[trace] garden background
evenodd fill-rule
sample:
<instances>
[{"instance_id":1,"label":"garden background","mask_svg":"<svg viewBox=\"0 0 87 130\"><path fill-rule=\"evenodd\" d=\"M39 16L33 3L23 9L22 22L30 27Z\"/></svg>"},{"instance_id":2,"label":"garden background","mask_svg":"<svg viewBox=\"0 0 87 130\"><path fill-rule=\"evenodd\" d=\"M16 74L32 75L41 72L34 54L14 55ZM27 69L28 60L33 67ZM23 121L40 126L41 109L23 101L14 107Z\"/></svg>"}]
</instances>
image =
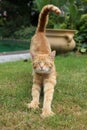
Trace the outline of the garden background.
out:
<instances>
[{"instance_id":1,"label":"garden background","mask_svg":"<svg viewBox=\"0 0 87 130\"><path fill-rule=\"evenodd\" d=\"M32 76L32 65L31 60L22 60L13 62L1 63L0 66L0 130L87 130L87 54L87 0L0 0L0 53L5 51L4 45L7 47L7 51L10 51L9 48L13 51L23 49L28 49L29 51L29 46L30 40L35 31L37 23L39 13L42 7L46 4L53 4L57 6L62 10L62 14L57 17L54 13L50 14L50 18L47 28L59 28L72 29L77 30L74 38L76 42L76 46L74 50L73 49L74 54L72 53L65 55L57 55L55 59L55 63L57 72L57 84L55 88L54 96L52 104L52 108L56 116L45 118L47 119L42 119L40 115L42 111L42 106L43 96L40 97L40 108L37 110L32 110L27 108L27 103L31 102ZM21 42L23 43L21 47ZM82 55L77 55L79 53Z\"/></svg>"},{"instance_id":2,"label":"garden background","mask_svg":"<svg viewBox=\"0 0 87 130\"><path fill-rule=\"evenodd\" d=\"M6 39L20 39L25 41L26 45L22 47L24 47L24 49L28 48L29 47L28 43L30 43L31 36L34 34L36 26L37 26L38 18L39 13L42 7L46 4L53 4L57 6L61 9L62 13L60 16L56 17L56 15L54 14L50 14L49 22L47 27L50 28L55 28L72 29L77 30L76 34L75 35L76 47L74 51L76 52L87 53L87 0L47 0L22 0L24 1L18 0L12 0L14 1L8 0L0 0L0 43L1 45L5 42L7 42ZM10 45L12 49L12 45L17 44L18 43L14 41L14 43ZM3 50L3 46L0 47L1 49L2 52ZM10 42L12 41L7 41ZM7 45L8 47L8 44ZM20 45L19 46L20 48ZM27 44L27 47L26 46Z\"/></svg>"}]
</instances>

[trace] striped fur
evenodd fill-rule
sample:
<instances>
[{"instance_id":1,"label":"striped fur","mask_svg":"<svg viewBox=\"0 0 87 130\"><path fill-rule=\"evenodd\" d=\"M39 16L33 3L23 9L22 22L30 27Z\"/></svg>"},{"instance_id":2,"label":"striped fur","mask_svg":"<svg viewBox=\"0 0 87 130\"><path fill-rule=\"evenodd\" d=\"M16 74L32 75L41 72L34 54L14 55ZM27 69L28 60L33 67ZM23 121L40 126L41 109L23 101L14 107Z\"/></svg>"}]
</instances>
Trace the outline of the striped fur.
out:
<instances>
[{"instance_id":1,"label":"striped fur","mask_svg":"<svg viewBox=\"0 0 87 130\"><path fill-rule=\"evenodd\" d=\"M60 14L62 12L59 10L60 9L55 6L51 5L47 5L45 6L44 6L39 16L39 19L37 28L37 32L44 32L45 31L45 27L48 21L48 13L51 12L55 12L56 14Z\"/></svg>"},{"instance_id":2,"label":"striped fur","mask_svg":"<svg viewBox=\"0 0 87 130\"><path fill-rule=\"evenodd\" d=\"M51 53L51 48L49 43L44 33L46 24L47 22L48 13L51 11L56 12L54 13L59 14L60 12L60 11L56 6L52 5L48 5L44 6L39 16L39 20L38 25L36 32L31 41L30 52L32 57L33 71L33 78L32 95L32 99L31 103L28 104L28 108L38 108L39 102L39 100L41 88L42 84L44 87L44 99L42 112L42 116L45 117L52 115L53 115L53 113L51 109L51 105L53 97L54 88L56 84L56 71L54 62L55 52L56 51L52 51Z\"/></svg>"}]
</instances>

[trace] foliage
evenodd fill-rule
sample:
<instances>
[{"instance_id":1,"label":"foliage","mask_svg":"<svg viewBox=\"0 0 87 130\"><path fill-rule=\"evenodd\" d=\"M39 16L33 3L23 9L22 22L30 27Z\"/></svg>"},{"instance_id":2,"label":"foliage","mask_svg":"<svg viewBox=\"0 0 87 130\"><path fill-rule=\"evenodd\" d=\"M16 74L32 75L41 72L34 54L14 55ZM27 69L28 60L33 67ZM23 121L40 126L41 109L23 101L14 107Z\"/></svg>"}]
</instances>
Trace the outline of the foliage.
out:
<instances>
[{"instance_id":1,"label":"foliage","mask_svg":"<svg viewBox=\"0 0 87 130\"><path fill-rule=\"evenodd\" d=\"M14 31L15 31L19 28L16 26L19 26L17 25L21 23L18 22L19 18L15 20L16 21L12 20L10 21L5 23L5 25L3 27L2 35L0 36L5 37L11 37L13 35ZM14 24L13 25L13 23L14 23Z\"/></svg>"},{"instance_id":2,"label":"foliage","mask_svg":"<svg viewBox=\"0 0 87 130\"><path fill-rule=\"evenodd\" d=\"M17 31L15 31L14 34L13 32L11 36L10 34L10 39L8 38L9 39L5 39L1 38L0 43L0 52L14 51L27 50L29 49L32 35L35 33L35 27L31 26L32 27L25 27L27 28L23 27ZM9 34L8 35L9 37Z\"/></svg>"},{"instance_id":3,"label":"foliage","mask_svg":"<svg viewBox=\"0 0 87 130\"><path fill-rule=\"evenodd\" d=\"M39 11L41 11L42 7L48 4L52 4L59 7L63 6L66 1L67 0L61 0L61 3L60 0L54 0L56 1L52 0L35 0L36 2L37 8L38 6Z\"/></svg>"},{"instance_id":4,"label":"foliage","mask_svg":"<svg viewBox=\"0 0 87 130\"><path fill-rule=\"evenodd\" d=\"M65 6L66 18L66 28L73 29L75 29L77 24L78 24L78 22L80 18L80 14L77 6L74 2L74 0L69 0L69 2L67 2Z\"/></svg>"},{"instance_id":5,"label":"foliage","mask_svg":"<svg viewBox=\"0 0 87 130\"><path fill-rule=\"evenodd\" d=\"M80 51L82 53L87 53L87 14L83 14L81 17L81 18L78 25L78 30L79 30L76 36L77 45L78 51Z\"/></svg>"},{"instance_id":6,"label":"foliage","mask_svg":"<svg viewBox=\"0 0 87 130\"><path fill-rule=\"evenodd\" d=\"M60 28L60 23L63 23L65 19L64 13L63 15L59 15L57 16L53 13L51 13L49 17L51 18L49 18L50 20L49 19L48 23L47 27L50 28L50 27L53 28ZM66 1L67 0L61 0L61 2L56 0L55 1L53 0L47 0L49 1L45 0L44 1L42 0L38 0L40 1L36 0L36 4L39 11L41 11L42 7L48 4L52 4L59 7L60 9Z\"/></svg>"},{"instance_id":7,"label":"foliage","mask_svg":"<svg viewBox=\"0 0 87 130\"><path fill-rule=\"evenodd\" d=\"M21 61L17 62L12 62L8 63L0 64L0 130L72 130L86 130L87 128L87 57L85 56L69 56L63 57L65 56L59 56L55 58L55 62L57 70L58 75L57 80L57 84L55 87L54 96L52 104L52 108L55 113L56 113L55 116L44 119L41 118L40 115L42 111L41 109L42 107L42 103L43 97L40 97L40 108L37 110L33 110L27 109L27 105L25 105L31 101L32 76L32 71L31 61L25 62Z\"/></svg>"},{"instance_id":8,"label":"foliage","mask_svg":"<svg viewBox=\"0 0 87 130\"><path fill-rule=\"evenodd\" d=\"M38 0L36 0L37 7L39 10L40 11L43 6L47 4L51 4L55 5L59 7L62 13L61 14L57 16L54 14L53 13L50 17L50 20L48 24L48 27L50 27L50 26L54 28L65 28L69 29L67 28L71 29L75 29L76 28L76 24L77 24L80 17L80 13L78 9L77 2L78 4L77 0L76 1L74 0L68 0L70 1L62 0L57 0L59 1L55 0L57 1L50 0L46 1L46 0L45 1L39 0L39 3ZM81 2L80 0L79 2Z\"/></svg>"},{"instance_id":9,"label":"foliage","mask_svg":"<svg viewBox=\"0 0 87 130\"><path fill-rule=\"evenodd\" d=\"M19 0L15 1L17 0L12 1L10 0L1 0L0 3L0 38L7 37L20 39L28 39L29 36L29 39L34 32L34 30L32 29L28 29L28 27L31 28L31 24L32 25L36 26L37 24L38 19L38 15L43 6L47 4L53 4L60 8L61 12L62 12L61 14L57 16L56 14L52 13L50 15L49 22L47 26L49 28L58 28L63 29L61 28L68 29L73 29L78 30L78 32L75 37L78 49L80 52L87 52L86 45L87 47L87 28L86 21L85 21L87 18L85 15L87 14L87 0L22 0L24 1ZM82 19L83 15L85 20ZM4 14L4 12L5 10L6 14ZM82 22L83 21L85 22Z\"/></svg>"},{"instance_id":10,"label":"foliage","mask_svg":"<svg viewBox=\"0 0 87 130\"><path fill-rule=\"evenodd\" d=\"M0 9L1 13L0 20L0 26L3 27L2 37L7 37L12 36L13 33L21 28L21 26L26 26L24 27L29 26L30 26L30 22L31 22L30 20L31 14L32 0L22 0L24 1L16 0L18 1L14 0L14 1L7 0L3 1L0 1ZM6 12L6 13L5 17L4 14L3 16L4 12Z\"/></svg>"},{"instance_id":11,"label":"foliage","mask_svg":"<svg viewBox=\"0 0 87 130\"><path fill-rule=\"evenodd\" d=\"M31 26L29 27L23 27L17 31L15 33L14 31L13 37L17 39L31 39L32 36L35 32L35 27Z\"/></svg>"},{"instance_id":12,"label":"foliage","mask_svg":"<svg viewBox=\"0 0 87 130\"><path fill-rule=\"evenodd\" d=\"M78 30L78 32L75 37L76 43L76 50L77 50L82 53L87 53L87 41L86 43L87 39L87 16L86 18L87 12L87 0L66 0L68 1L62 0L63 1L59 0L54 0L56 1L51 0L45 1L47 0L42 1L44 0L39 0L39 3L38 0L36 0L37 7L40 11L42 7L47 4L53 4L59 7L62 12L59 16L57 16L53 13L54 14L50 14L50 18L48 19L50 19L47 27L55 28L59 28L70 29Z\"/></svg>"}]
</instances>

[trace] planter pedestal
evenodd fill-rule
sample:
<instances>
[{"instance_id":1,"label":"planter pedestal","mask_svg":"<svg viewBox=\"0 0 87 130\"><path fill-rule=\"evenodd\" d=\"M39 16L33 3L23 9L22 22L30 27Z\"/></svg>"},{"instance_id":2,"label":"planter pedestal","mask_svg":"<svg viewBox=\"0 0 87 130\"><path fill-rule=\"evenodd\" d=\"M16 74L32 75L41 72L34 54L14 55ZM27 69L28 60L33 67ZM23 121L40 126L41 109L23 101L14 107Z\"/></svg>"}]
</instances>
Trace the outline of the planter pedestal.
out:
<instances>
[{"instance_id":1,"label":"planter pedestal","mask_svg":"<svg viewBox=\"0 0 87 130\"><path fill-rule=\"evenodd\" d=\"M58 30L50 29L46 29L46 35L51 46L52 50L56 50L57 53L65 53L70 51L74 49L75 45L75 42L73 38L75 31L76 30L70 30L66 29L64 30L62 29Z\"/></svg>"}]
</instances>

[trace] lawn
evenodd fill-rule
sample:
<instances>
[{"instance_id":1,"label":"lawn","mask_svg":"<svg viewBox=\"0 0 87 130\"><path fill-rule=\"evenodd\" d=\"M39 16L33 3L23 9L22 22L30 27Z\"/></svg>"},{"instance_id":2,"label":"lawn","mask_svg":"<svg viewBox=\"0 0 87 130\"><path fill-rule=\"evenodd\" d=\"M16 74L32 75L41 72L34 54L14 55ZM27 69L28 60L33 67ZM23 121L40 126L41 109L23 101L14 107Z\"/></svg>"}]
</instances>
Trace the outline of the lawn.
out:
<instances>
[{"instance_id":1,"label":"lawn","mask_svg":"<svg viewBox=\"0 0 87 130\"><path fill-rule=\"evenodd\" d=\"M31 101L31 97L32 77L32 70L31 61L25 62L24 61L12 62L0 64L0 130L87 130L87 56L80 56L70 55L68 56L57 56L55 60L58 75L57 80L57 84L55 88L54 96L52 104L52 108L55 113L56 113L55 116L44 119L40 118L43 97L41 97L40 103L40 108L37 110L33 110L27 109L26 104L27 103Z\"/></svg>"}]
</instances>

